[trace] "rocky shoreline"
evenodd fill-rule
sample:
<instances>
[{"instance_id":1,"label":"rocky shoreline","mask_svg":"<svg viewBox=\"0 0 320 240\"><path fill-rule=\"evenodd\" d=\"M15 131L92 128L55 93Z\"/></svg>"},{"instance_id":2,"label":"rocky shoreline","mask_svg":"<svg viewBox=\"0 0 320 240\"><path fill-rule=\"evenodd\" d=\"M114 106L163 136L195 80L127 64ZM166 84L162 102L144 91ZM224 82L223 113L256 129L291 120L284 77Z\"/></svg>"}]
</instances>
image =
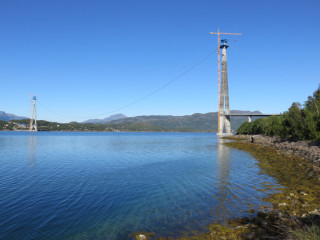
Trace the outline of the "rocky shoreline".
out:
<instances>
[{"instance_id":1,"label":"rocky shoreline","mask_svg":"<svg viewBox=\"0 0 320 240\"><path fill-rule=\"evenodd\" d=\"M320 173L319 169L320 159L320 146L314 143L308 142L292 142L283 140L279 138L271 137L260 135L237 135L224 138L235 140L223 142L226 146L238 149L250 153L256 160L261 169L270 176L274 177L283 187L276 192L269 195L262 200L272 205L262 205L259 210L250 210L250 212L256 212L256 216L250 219L246 217L237 219L232 219L226 223L214 223L208 226L209 232L201 234L187 235L176 240L191 240L232 239L263 239L267 240L284 239L288 240L307 239L319 239L320 235ZM155 238L151 235L146 235L149 233L137 233L134 238L140 240L141 234L148 239L168 240L173 238L168 237L162 238Z\"/></svg>"},{"instance_id":2,"label":"rocky shoreline","mask_svg":"<svg viewBox=\"0 0 320 240\"><path fill-rule=\"evenodd\" d=\"M235 135L226 139L238 140L234 142L226 143L227 146L250 152L258 161L261 168L271 176L275 177L284 188L279 192L264 199L272 203L273 207L266 212L259 212L256 218L250 220L248 227L248 231L240 236L239 239L318 239L320 232L320 182L320 146L315 143L302 141L296 142L285 140L275 137L271 137L260 135ZM301 233L301 237L296 236ZM312 228L315 232L311 232Z\"/></svg>"},{"instance_id":3,"label":"rocky shoreline","mask_svg":"<svg viewBox=\"0 0 320 240\"><path fill-rule=\"evenodd\" d=\"M309 171L320 173L320 145L314 142L298 141L295 142L287 140L282 139L278 137L272 137L261 135L236 135L231 137L234 139L241 140L245 142L249 142L260 145L273 148L279 153L284 154L288 156L297 156L311 164Z\"/></svg>"}]
</instances>

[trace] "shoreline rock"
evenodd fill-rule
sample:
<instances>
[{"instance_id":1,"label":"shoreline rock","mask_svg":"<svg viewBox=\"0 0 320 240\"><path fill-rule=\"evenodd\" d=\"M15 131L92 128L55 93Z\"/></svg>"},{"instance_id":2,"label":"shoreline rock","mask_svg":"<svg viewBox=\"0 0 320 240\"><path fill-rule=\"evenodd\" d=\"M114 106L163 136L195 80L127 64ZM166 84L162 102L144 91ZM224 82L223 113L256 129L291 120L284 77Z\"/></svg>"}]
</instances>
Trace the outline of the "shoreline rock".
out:
<instances>
[{"instance_id":1,"label":"shoreline rock","mask_svg":"<svg viewBox=\"0 0 320 240\"><path fill-rule=\"evenodd\" d=\"M320 146L314 143L302 141L296 142L285 140L279 138L260 135L237 135L225 138L237 141L224 143L228 146L249 152L254 157L257 159L261 167L271 176L275 177L284 188L279 192L271 195L264 199L271 202L273 206L267 212L261 213L259 211L257 217L253 218L248 233L242 236L243 239L297 239L292 237L292 230L305 231L316 226L320 226L320 208L319 204L320 190L319 184L320 176L319 166ZM266 221L268 225L257 225L256 221ZM269 228L269 226L276 226L276 228Z\"/></svg>"},{"instance_id":2,"label":"shoreline rock","mask_svg":"<svg viewBox=\"0 0 320 240\"><path fill-rule=\"evenodd\" d=\"M251 142L251 143L274 148L279 153L284 154L290 156L297 156L312 164L310 171L312 171L320 173L320 146L314 142L300 141L295 142L287 140L282 139L278 137L272 137L261 135L236 135L231 137L231 138L247 142Z\"/></svg>"}]
</instances>

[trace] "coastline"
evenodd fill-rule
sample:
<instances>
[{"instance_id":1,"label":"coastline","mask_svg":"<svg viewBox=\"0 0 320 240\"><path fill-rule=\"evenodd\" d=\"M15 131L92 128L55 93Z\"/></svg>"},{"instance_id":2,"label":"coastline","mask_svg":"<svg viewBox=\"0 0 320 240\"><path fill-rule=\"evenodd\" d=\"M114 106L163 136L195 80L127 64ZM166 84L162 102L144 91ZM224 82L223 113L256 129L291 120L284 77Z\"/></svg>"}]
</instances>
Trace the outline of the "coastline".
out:
<instances>
[{"instance_id":1,"label":"coastline","mask_svg":"<svg viewBox=\"0 0 320 240\"><path fill-rule=\"evenodd\" d=\"M303 224L308 227L312 222L320 222L320 176L316 165L319 159L318 151L320 148L315 143L307 142L291 142L259 135L238 135L224 138L235 140L233 141L224 141L227 146L249 152L256 160L262 171L275 178L284 188L280 189L278 193L268 195L265 200L273 205L266 207L262 206L260 210L252 211L257 216L252 218L228 219L228 224L214 223L208 226L208 232L202 233L187 232L185 237L179 238L180 240L193 239L292 239L287 237L290 231L297 229ZM174 239L172 238L154 238L150 232L146 239ZM138 234L148 234L142 232ZM137 235L132 235L133 239Z\"/></svg>"},{"instance_id":2,"label":"coastline","mask_svg":"<svg viewBox=\"0 0 320 240\"><path fill-rule=\"evenodd\" d=\"M271 203L273 207L265 212L258 212L257 217L251 220L249 226L250 231L243 235L238 239L268 239L272 238L281 239L296 239L293 234L296 231L305 231L315 225L320 226L320 179L319 164L320 148L316 143L308 142L294 142L274 137L270 137L261 135L237 135L228 138L236 141L224 144L225 145L249 152L257 160L260 167L271 176L275 178L284 188L278 193L269 195L265 200ZM262 224L255 225L256 220ZM301 240L306 238L297 238Z\"/></svg>"},{"instance_id":3,"label":"coastline","mask_svg":"<svg viewBox=\"0 0 320 240\"><path fill-rule=\"evenodd\" d=\"M259 167L268 174L276 179L284 187L277 192L268 196L263 200L272 204L272 207L261 207L261 211L257 212L255 217L251 219L247 218L233 219L226 224L214 223L208 226L208 232L191 236L187 236L177 239L181 240L224 239L309 239L309 233L310 229L314 228L318 231L320 224L320 176L319 167L320 147L314 143L306 142L292 142L260 135L236 135L223 138L235 140L224 145L248 152L257 160ZM302 237L296 237L297 233L303 233ZM161 239L173 239L171 238L158 238Z\"/></svg>"},{"instance_id":4,"label":"coastline","mask_svg":"<svg viewBox=\"0 0 320 240\"><path fill-rule=\"evenodd\" d=\"M80 130L39 130L37 131L31 131L32 132L91 132L110 133L122 133L120 132L127 133L131 132L136 133L217 133L213 131L173 131L108 131L90 130L84 130L86 131ZM9 132L31 132L29 131L31 130L14 130L2 129L0 132L2 131Z\"/></svg>"},{"instance_id":5,"label":"coastline","mask_svg":"<svg viewBox=\"0 0 320 240\"><path fill-rule=\"evenodd\" d=\"M280 137L272 137L261 135L235 135L227 138L234 140L240 140L243 142L252 143L263 146L267 147L271 147L275 149L279 154L283 154L287 156L295 156L300 158L312 165L309 171L320 172L320 144L315 142L299 141L291 141L279 138Z\"/></svg>"}]
</instances>

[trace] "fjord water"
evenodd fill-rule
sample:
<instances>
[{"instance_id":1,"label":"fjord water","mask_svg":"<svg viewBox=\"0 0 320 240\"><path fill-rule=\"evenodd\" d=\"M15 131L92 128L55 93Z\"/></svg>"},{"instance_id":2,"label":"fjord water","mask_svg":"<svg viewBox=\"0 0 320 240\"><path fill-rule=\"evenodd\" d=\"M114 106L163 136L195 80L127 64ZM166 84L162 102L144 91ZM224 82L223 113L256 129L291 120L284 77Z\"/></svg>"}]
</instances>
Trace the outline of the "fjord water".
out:
<instances>
[{"instance_id":1,"label":"fjord water","mask_svg":"<svg viewBox=\"0 0 320 240\"><path fill-rule=\"evenodd\" d=\"M130 233L141 231L153 232L158 236L181 236L184 231L196 230L205 231L208 224L216 221L223 222L234 217L253 216L247 211L253 208L257 210L264 203L262 199L267 193L274 191L279 187L275 180L261 171L252 157L248 153L226 147L213 133L78 133L56 132L0 132L0 239L127 239Z\"/></svg>"}]
</instances>

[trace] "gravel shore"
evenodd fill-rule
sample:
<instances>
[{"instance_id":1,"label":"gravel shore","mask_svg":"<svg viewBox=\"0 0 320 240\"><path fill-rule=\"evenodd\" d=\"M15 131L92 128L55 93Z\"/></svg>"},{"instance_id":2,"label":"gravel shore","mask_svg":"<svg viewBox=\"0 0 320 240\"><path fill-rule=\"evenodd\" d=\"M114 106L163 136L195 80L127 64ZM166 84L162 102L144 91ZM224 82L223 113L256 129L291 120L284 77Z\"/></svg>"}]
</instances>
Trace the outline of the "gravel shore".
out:
<instances>
[{"instance_id":1,"label":"gravel shore","mask_svg":"<svg viewBox=\"0 0 320 240\"><path fill-rule=\"evenodd\" d=\"M231 138L239 139L256 144L274 148L277 152L282 153L288 155L294 155L299 157L312 164L312 168L311 170L320 173L320 145L313 142L299 141L294 142L292 141L284 140L280 138L276 137L272 137L261 135L236 135Z\"/></svg>"}]
</instances>

